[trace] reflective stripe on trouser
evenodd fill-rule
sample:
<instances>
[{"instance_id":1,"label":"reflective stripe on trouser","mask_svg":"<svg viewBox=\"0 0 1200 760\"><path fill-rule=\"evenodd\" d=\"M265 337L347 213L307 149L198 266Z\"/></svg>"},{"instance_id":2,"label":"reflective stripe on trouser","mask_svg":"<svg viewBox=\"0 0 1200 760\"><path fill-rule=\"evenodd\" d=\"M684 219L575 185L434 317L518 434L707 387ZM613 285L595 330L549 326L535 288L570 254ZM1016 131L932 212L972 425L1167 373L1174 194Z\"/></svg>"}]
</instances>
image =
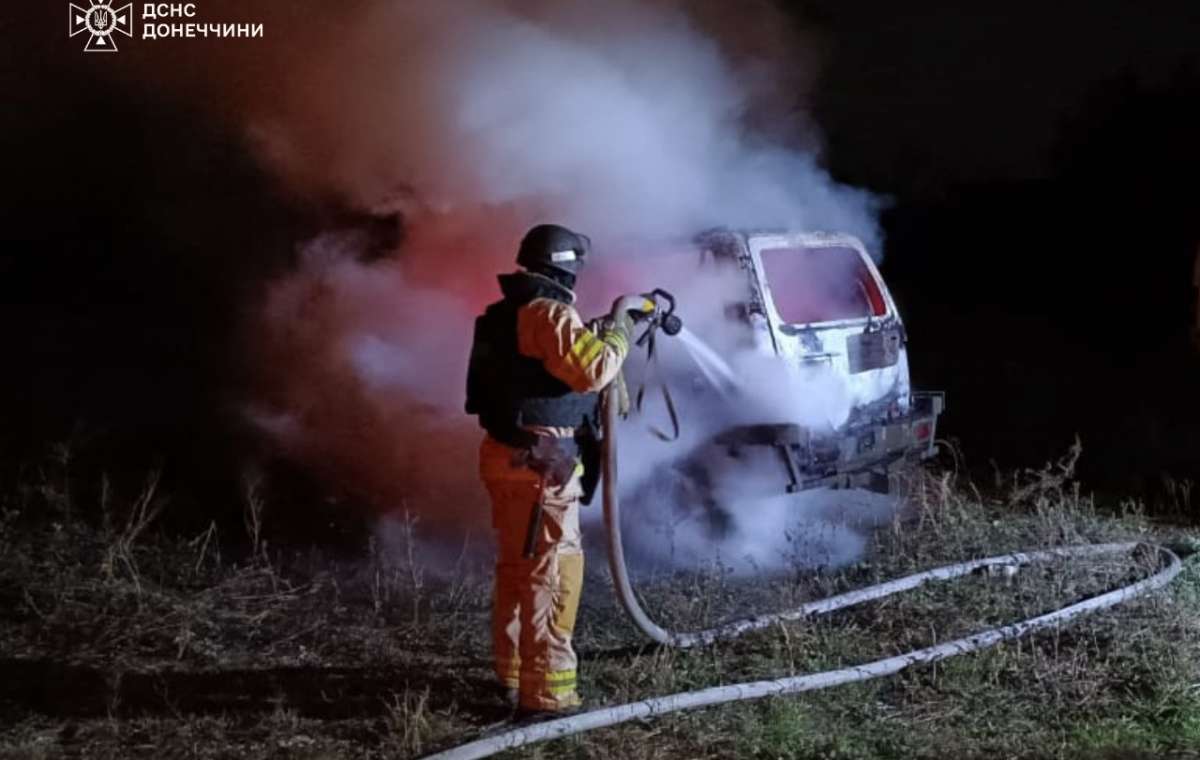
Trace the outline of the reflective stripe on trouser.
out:
<instances>
[{"instance_id":1,"label":"reflective stripe on trouser","mask_svg":"<svg viewBox=\"0 0 1200 760\"><path fill-rule=\"evenodd\" d=\"M580 596L584 568L579 527L580 467L565 486L549 487L535 471L512 464L514 450L487 437L481 447L481 474L493 504L493 523L499 540L493 615L493 644L497 677L509 687L519 687L521 707L542 710L565 709L579 704L576 688L577 659L571 643ZM541 528L534 540L534 557L524 557L530 522L536 504L542 508Z\"/></svg>"}]
</instances>

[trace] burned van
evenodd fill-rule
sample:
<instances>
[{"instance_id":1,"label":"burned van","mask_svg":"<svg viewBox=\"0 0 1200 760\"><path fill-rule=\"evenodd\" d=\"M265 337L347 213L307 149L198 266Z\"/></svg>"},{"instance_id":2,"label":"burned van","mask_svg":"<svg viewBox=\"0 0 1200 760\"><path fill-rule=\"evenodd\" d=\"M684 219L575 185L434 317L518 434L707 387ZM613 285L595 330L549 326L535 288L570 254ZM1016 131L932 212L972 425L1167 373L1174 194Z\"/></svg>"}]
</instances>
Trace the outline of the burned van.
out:
<instances>
[{"instance_id":1,"label":"burned van","mask_svg":"<svg viewBox=\"0 0 1200 760\"><path fill-rule=\"evenodd\" d=\"M862 242L851 235L804 232L719 230L709 232L661 257L648 252L633 269L643 279L651 266L656 282L675 292L685 329L670 341L674 354L688 354L663 371L675 396L682 435L673 444L659 444L646 434L652 422L661 440L667 417L655 409L622 432L621 474L631 499L674 505L679 516L705 504L711 528L721 533L722 516L745 511L750 503L821 488L860 488L887 493L900 489L912 464L932 455L944 399L942 393L913 391L909 376L907 334L893 298ZM629 369L633 386L653 389L646 363Z\"/></svg>"},{"instance_id":2,"label":"burned van","mask_svg":"<svg viewBox=\"0 0 1200 760\"><path fill-rule=\"evenodd\" d=\"M864 487L885 491L899 467L933 455L938 418L944 407L943 393L914 391L911 387L907 354L908 340L900 314L883 278L860 240L847 234L715 231L699 236L697 243L703 253L737 267L745 275L746 301L734 307L737 316L754 332L759 349L772 354L791 371L817 368L838 378L848 394L848 413L835 427L817 430L792 422L739 425L719 433L714 442L741 455L777 455L786 474L785 487L789 493L818 487Z\"/></svg>"}]
</instances>

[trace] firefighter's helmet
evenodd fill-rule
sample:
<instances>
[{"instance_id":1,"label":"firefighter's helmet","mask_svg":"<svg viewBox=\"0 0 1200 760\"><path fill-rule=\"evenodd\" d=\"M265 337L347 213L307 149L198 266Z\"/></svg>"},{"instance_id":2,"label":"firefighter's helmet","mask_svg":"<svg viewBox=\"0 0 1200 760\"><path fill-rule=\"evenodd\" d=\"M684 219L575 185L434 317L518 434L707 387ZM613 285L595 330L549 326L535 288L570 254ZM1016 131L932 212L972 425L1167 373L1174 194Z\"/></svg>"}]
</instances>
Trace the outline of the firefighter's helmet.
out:
<instances>
[{"instance_id":1,"label":"firefighter's helmet","mask_svg":"<svg viewBox=\"0 0 1200 760\"><path fill-rule=\"evenodd\" d=\"M550 268L572 275L577 275L590 251L591 241L587 236L572 231L559 225L543 224L531 228L521 241L516 263L528 270Z\"/></svg>"}]
</instances>

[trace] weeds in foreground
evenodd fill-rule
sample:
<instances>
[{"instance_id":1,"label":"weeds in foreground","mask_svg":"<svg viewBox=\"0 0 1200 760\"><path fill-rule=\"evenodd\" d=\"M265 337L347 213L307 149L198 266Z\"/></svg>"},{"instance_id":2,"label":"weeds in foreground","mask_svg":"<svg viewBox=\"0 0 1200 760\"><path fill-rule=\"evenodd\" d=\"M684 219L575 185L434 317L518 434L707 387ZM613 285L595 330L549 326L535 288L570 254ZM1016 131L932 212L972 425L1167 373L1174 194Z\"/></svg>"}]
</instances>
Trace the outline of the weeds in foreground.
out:
<instances>
[{"instance_id":1,"label":"weeds in foreground","mask_svg":"<svg viewBox=\"0 0 1200 760\"><path fill-rule=\"evenodd\" d=\"M406 514L352 562L277 544L268 556L261 518L266 505L260 483L247 484L244 502L249 553L235 558L215 525L184 540L159 533L153 522L166 503L154 474L128 503L101 487L104 509L123 518L92 529L80 520L28 520L21 496L5 498L0 524L0 756L37 757L84 751L94 756L126 756L152 747L155 753L253 757L410 757L465 740L504 721L509 715L493 684L488 657L489 573L472 562L471 542L441 571L422 556L415 517ZM1101 506L1073 480L1078 448L1043 469L1011 474L985 495L953 471L916 476L909 485L910 507L870 536L870 550L851 566L816 569L799 564L756 579L738 578L719 562L643 580L639 589L652 613L678 628L709 626L745 611L778 609L948 562L1018 550L1092 541L1168 540L1193 554L1171 590L1055 631L884 679L801 696L728 706L604 730L530 749L532 757L794 757L798 758L1071 757L1116 752L1187 752L1200 743L1200 534L1155 526L1137 502ZM1029 567L1010 577L976 576L806 621L781 624L734 641L686 652L648 646L637 637L614 603L601 562L592 562L577 636L583 694L595 706L720 684L845 667L1035 615L1144 577L1153 567L1115 558ZM62 502L64 489L45 491Z\"/></svg>"},{"instance_id":2,"label":"weeds in foreground","mask_svg":"<svg viewBox=\"0 0 1200 760\"><path fill-rule=\"evenodd\" d=\"M268 567L270 562L267 552L267 544L262 535L263 515L266 503L263 493L263 475L260 471L249 469L242 474L243 504L243 522L250 545L250 556Z\"/></svg>"},{"instance_id":3,"label":"weeds in foreground","mask_svg":"<svg viewBox=\"0 0 1200 760\"><path fill-rule=\"evenodd\" d=\"M395 750L414 755L421 752L431 732L431 722L434 718L429 713L430 686L417 694L406 688L402 694L393 694L384 704L386 712L382 719Z\"/></svg>"},{"instance_id":4,"label":"weeds in foreground","mask_svg":"<svg viewBox=\"0 0 1200 760\"><path fill-rule=\"evenodd\" d=\"M112 536L100 569L103 576L110 581L114 580L118 566L124 566L139 598L142 592L141 579L133 549L136 543L150 525L159 515L165 502L158 494L161 472L156 470L151 472L147 477L141 492L134 501L130 509L123 529ZM102 509L107 509L108 496L107 479L102 490Z\"/></svg>"}]
</instances>

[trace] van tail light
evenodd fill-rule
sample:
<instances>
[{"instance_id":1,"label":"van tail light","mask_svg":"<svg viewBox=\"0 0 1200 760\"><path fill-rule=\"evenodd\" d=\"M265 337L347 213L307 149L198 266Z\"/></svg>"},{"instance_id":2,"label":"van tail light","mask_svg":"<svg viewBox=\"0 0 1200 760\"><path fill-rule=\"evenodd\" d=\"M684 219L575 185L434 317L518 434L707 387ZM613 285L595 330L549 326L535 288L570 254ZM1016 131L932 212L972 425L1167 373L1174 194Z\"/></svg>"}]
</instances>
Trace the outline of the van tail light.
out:
<instances>
[{"instance_id":1,"label":"van tail light","mask_svg":"<svg viewBox=\"0 0 1200 760\"><path fill-rule=\"evenodd\" d=\"M886 315L887 311L886 303L881 289L878 282L865 267L860 269L859 275L861 283L865 291L871 310L872 316L880 317Z\"/></svg>"},{"instance_id":2,"label":"van tail light","mask_svg":"<svg viewBox=\"0 0 1200 760\"><path fill-rule=\"evenodd\" d=\"M932 432L932 424L927 421L916 425L914 432L916 439L923 442L928 440L931 436Z\"/></svg>"}]
</instances>

